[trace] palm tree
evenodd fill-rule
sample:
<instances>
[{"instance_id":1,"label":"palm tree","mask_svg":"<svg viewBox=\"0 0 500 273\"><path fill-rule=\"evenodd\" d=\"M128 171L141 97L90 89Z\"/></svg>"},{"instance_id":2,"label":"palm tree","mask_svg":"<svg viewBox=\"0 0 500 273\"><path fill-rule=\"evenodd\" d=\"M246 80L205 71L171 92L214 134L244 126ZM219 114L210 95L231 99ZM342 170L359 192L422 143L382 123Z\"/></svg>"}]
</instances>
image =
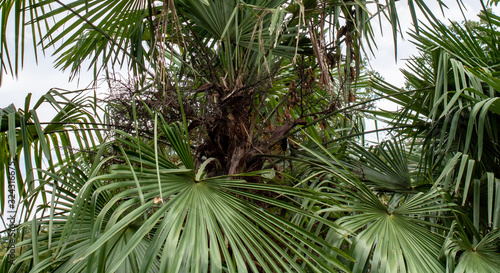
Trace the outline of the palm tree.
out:
<instances>
[{"instance_id":1,"label":"palm tree","mask_svg":"<svg viewBox=\"0 0 500 273\"><path fill-rule=\"evenodd\" d=\"M66 3L59 1L45 1L26 7L25 1L16 1L3 4L3 10L8 11L13 7L24 7L16 10L15 30L21 43L13 45L16 49L21 48L24 35L22 18L30 18L35 33L32 40L41 42L44 47L56 46L57 66L78 73L84 60L89 59L97 74L108 67L127 64L136 77L137 82L132 84L132 93L142 93L142 98L154 104L169 122L178 121L184 112L189 130L198 136L191 136L199 148L196 153L198 165L202 158L216 157L223 166L224 173L233 174L261 169L264 163L256 155L270 153L278 142L286 146L287 137L296 132L299 125L313 126L327 117L335 116L338 109L356 99L357 82L362 74L362 54L374 46L372 29L370 23L373 17L384 14L389 18L396 37L398 24L395 1L389 1L385 4L373 3L376 12L371 13L368 9L372 3L368 1L284 1L210 1L185 0L160 2L148 1L77 1ZM17 50L12 63L7 52L3 53L11 72L15 73L23 50ZM115 109L115 116L121 113L125 116L118 120L131 120L132 109ZM415 15L415 4L425 10L422 0L417 0L409 7ZM55 18L58 23L51 25L50 18ZM147 111L138 108L148 119ZM1 43L8 48L5 38ZM53 6L51 12L47 12L49 5ZM43 31L47 23L50 30ZM280 128L271 133L272 128Z\"/></svg>"},{"instance_id":2,"label":"palm tree","mask_svg":"<svg viewBox=\"0 0 500 273\"><path fill-rule=\"evenodd\" d=\"M15 159L20 189L23 223L17 231L21 239L16 246L21 253L12 265L6 255L1 264L3 272L55 272L281 272L377 272L381 271L430 272L498 269L498 231L491 231L484 223L493 223L500 198L493 196L496 181L493 169L476 178L473 164L486 154L469 154L450 143L446 154L430 155L433 139L414 128L425 128L424 116L435 117L436 110L425 111L427 85L417 86L408 72L408 78L420 92L395 90L376 83L378 90L408 106L405 115L396 118L405 129L399 139L369 150L355 141L363 133L362 112L369 110L370 90L362 59L363 52L374 46L367 1L162 1L79 1L67 2L57 1L7 1L0 6L6 19L14 7L16 41L13 62L4 50L1 63L15 73L22 55L25 17L36 30L34 39L46 47L57 45L58 66L78 74L82 62L89 57L97 73L115 65L127 65L135 77L128 83L109 81L114 93L102 103L95 96L68 99L69 94L50 93L30 109L28 102L23 110L9 107L0 112L2 159L4 171L11 159ZM471 62L461 66L473 69L466 82L473 76L485 84L470 83L475 88L497 84L488 67ZM49 103L61 111L46 126L37 119L36 110L42 103ZM397 17L395 0L382 5L375 1L376 14L387 14L397 35ZM488 185L488 222L479 213L482 183ZM443 98L447 106L470 99L470 94L462 92L454 99ZM459 27L450 39L459 45L475 35L460 35ZM446 48L429 29L419 29L428 40ZM495 36L493 14L488 14L490 25L480 30ZM466 186L449 185L455 176L466 176ZM421 0L410 4L413 15L415 6L429 12ZM479 128L492 128L489 117L478 123ZM22 176L20 155L24 155L26 175ZM433 78L424 78L430 85L444 86ZM492 109L493 101L477 106L476 117L484 105ZM457 195L468 205L457 206ZM486 37L483 46L495 44ZM2 46L7 49L7 40L2 36ZM477 139L470 136L467 148ZM474 191L467 191L474 178ZM434 28L441 31L443 27L436 22Z\"/></svg>"}]
</instances>

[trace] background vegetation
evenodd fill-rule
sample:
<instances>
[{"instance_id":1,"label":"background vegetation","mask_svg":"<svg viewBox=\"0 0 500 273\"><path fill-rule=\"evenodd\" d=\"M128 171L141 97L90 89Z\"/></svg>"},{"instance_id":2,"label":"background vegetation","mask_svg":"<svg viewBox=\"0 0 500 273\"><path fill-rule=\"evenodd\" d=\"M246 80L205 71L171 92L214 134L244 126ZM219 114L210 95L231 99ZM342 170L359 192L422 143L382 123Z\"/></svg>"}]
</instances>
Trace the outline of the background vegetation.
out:
<instances>
[{"instance_id":1,"label":"background vegetation","mask_svg":"<svg viewBox=\"0 0 500 273\"><path fill-rule=\"evenodd\" d=\"M396 1L263 1L190 0L142 1L15 1L0 1L2 16L1 55L2 71L16 74L23 61L25 35L33 35L35 51L56 45L57 66L77 74L87 60L97 76L105 74L111 93L104 99L88 92L52 90L32 105L28 95L24 108L8 107L0 109L0 181L5 189L7 167L13 159L17 173L18 215L23 223L17 230L17 258L2 257L1 272L440 272L500 272L499 234L500 214L500 155L498 125L500 81L500 49L498 45L500 18L486 8L497 2L485 3L477 22L442 24L422 0L407 1L416 28L411 35L420 52L403 72L407 81L405 88L392 86L367 69L365 58L376 45L372 28L372 20L389 20L395 44L399 29ZM364 122L369 119L383 120L388 123L391 139L368 147ZM395 112L377 112L372 103L384 98L397 102L402 108ZM41 121L37 112L43 105L50 105L58 112L50 121ZM127 79L119 78L111 72L118 66L134 75ZM16 38L13 44L5 37L11 23ZM1 192L2 215L7 194Z\"/></svg>"}]
</instances>

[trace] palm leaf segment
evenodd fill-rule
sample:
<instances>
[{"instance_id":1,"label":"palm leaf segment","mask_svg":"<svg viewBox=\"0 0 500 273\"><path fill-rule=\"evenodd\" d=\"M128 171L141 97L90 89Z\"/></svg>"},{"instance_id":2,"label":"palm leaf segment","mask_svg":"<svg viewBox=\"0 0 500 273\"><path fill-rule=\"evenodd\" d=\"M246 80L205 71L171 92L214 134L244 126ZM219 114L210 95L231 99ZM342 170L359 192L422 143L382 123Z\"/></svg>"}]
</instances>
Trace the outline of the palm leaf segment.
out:
<instances>
[{"instance_id":1,"label":"palm leaf segment","mask_svg":"<svg viewBox=\"0 0 500 273\"><path fill-rule=\"evenodd\" d=\"M442 272L444 268L439 259L439 252L444 238L429 230L426 226L435 226L429 220L435 217L440 217L436 213L450 210L446 204L440 204L441 198L438 190L433 190L426 194L418 194L406 198L396 203L397 207L392 209L393 204L385 204L373 195L365 197L352 205L352 209L356 214L339 219L340 226L358 232L351 247L351 255L358 262L353 267L353 272L365 272L369 269L373 272ZM427 221L423 221L418 218L423 217ZM399 198L393 196L393 201Z\"/></svg>"},{"instance_id":2,"label":"palm leaf segment","mask_svg":"<svg viewBox=\"0 0 500 273\"><path fill-rule=\"evenodd\" d=\"M457 272L461 273L466 272L496 272L500 270L500 261L497 249L500 236L500 230L498 229L490 232L480 241L476 244L474 244L469 240L468 235L463 228L458 225L457 222L453 222L451 230L445 242L442 253L447 262L447 272Z\"/></svg>"},{"instance_id":3,"label":"palm leaf segment","mask_svg":"<svg viewBox=\"0 0 500 273\"><path fill-rule=\"evenodd\" d=\"M315 179L319 179L320 186L314 189L324 194L328 194L334 199L338 201L339 205L321 209L317 213L322 214L331 213L337 217L336 223L347 230L347 233L331 233L326 237L328 241L338 247L344 246L356 263L346 262L353 272L442 272L446 269L439 256L444 240L443 232L447 229L442 225L442 220L454 205L446 202L442 195L444 190L437 188L432 188L426 193L408 193L407 189L393 195L377 194L376 190L370 188L357 178L358 174L348 170L350 164L344 164L325 148L314 149L301 146L308 154L306 169L302 174L311 186L316 184ZM383 181L379 181L375 186L384 185Z\"/></svg>"}]
</instances>

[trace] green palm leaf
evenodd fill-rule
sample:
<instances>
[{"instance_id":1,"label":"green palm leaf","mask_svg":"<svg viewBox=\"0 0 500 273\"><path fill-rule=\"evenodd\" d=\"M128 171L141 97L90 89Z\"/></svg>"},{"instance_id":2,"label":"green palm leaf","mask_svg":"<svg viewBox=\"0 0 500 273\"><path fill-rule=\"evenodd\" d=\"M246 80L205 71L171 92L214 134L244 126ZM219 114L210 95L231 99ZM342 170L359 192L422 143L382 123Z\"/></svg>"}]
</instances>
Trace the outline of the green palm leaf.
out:
<instances>
[{"instance_id":1,"label":"green palm leaf","mask_svg":"<svg viewBox=\"0 0 500 273\"><path fill-rule=\"evenodd\" d=\"M395 194L391 196L377 196L368 186L357 179L355 175L346 170L349 166L345 166L322 146L317 149L302 147L317 159L317 163L306 164L313 167L312 173L308 173L310 179L320 176L322 172L332 174L323 178L322 192L328 192L340 205L325 208L317 212L339 212L337 223L348 231L349 233L330 235L328 240L338 246L343 245L344 240L355 263L349 263L352 272L426 272L443 272L445 267L439 259L440 250L445 238L440 234L447 229L437 222L444 217L454 204L448 204L441 196L444 192L440 189L434 188L426 193L408 194ZM315 171L319 167L321 172Z\"/></svg>"},{"instance_id":2,"label":"green palm leaf","mask_svg":"<svg viewBox=\"0 0 500 273\"><path fill-rule=\"evenodd\" d=\"M471 243L465 231L455 222L453 222L451 231L443 247L443 255L444 253L447 261L447 272L496 272L500 270L500 255L497 250L500 233L498 229L492 230L475 245Z\"/></svg>"}]
</instances>

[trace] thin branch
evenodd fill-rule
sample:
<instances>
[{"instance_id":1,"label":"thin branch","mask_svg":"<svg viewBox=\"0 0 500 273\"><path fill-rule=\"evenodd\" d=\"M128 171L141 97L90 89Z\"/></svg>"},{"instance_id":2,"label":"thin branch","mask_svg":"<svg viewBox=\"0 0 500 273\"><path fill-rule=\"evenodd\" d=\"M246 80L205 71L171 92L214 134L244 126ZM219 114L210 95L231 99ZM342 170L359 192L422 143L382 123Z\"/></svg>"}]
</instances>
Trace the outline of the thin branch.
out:
<instances>
[{"instance_id":1,"label":"thin branch","mask_svg":"<svg viewBox=\"0 0 500 273\"><path fill-rule=\"evenodd\" d=\"M354 104L345 108L340 109L332 112L323 116L323 117L317 119L306 124L301 128L300 128L293 130L279 138L271 144L271 147L289 136L294 134L303 129L314 125L337 114L356 107L375 101L382 99L405 94L421 91L428 90L428 88L422 88L424 89L419 89L406 91L395 94L388 95L376 98L362 102Z\"/></svg>"}]
</instances>

